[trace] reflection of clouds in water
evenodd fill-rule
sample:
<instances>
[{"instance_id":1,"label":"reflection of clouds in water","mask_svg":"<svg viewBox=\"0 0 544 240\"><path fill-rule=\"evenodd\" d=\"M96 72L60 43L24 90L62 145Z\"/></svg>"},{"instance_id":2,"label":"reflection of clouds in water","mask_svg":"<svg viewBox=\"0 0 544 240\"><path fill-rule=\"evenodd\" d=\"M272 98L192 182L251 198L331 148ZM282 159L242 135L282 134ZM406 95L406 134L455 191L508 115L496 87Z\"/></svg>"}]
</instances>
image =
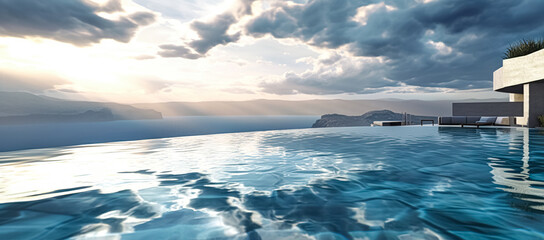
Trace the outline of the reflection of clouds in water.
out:
<instances>
[{"instance_id":1,"label":"reflection of clouds in water","mask_svg":"<svg viewBox=\"0 0 544 240\"><path fill-rule=\"evenodd\" d=\"M140 200L133 192L128 190L112 193L100 193L97 189L73 194L69 194L41 200L4 204L1 209L0 236L4 239L38 238L47 239L64 239L93 232L100 232L119 233L127 230L126 220L128 216L136 220L149 219L157 215L157 206Z\"/></svg>"},{"instance_id":2,"label":"reflection of clouds in water","mask_svg":"<svg viewBox=\"0 0 544 240\"><path fill-rule=\"evenodd\" d=\"M543 164L544 156L535 153L531 153L531 148L542 149L542 145L538 145L534 142L542 142L544 139L542 135L531 133L530 129L515 129L510 132L510 151L519 153L515 155L506 155L488 158L489 162L488 164L492 169L494 183L505 187L499 187L499 189L512 193L514 198L513 205L528 210L537 210L544 211L544 182L543 180L544 168ZM531 176L531 168L535 168L534 174L536 178ZM520 155L522 159L515 158Z\"/></svg>"},{"instance_id":3,"label":"reflection of clouds in water","mask_svg":"<svg viewBox=\"0 0 544 240\"><path fill-rule=\"evenodd\" d=\"M357 156L347 156L339 152L332 152L328 149L295 149L290 148L302 139L316 134L301 134L296 131L277 131L271 132L228 134L179 138L98 144L54 149L40 149L15 152L9 159L18 159L12 163L5 160L0 162L3 172L0 176L0 188L3 192L3 200L33 200L29 195L89 185L106 192L114 192L126 189L139 189L157 186L155 176L147 174L126 174L121 177L118 173L142 170L142 166L155 172L199 172L208 174L212 180L234 182L241 188L247 188L241 192L249 192L255 190L270 191L285 185L297 186L306 184L314 179L344 175L349 168L353 170L379 168L379 164L359 162ZM270 145L271 140L280 145ZM299 147L307 147L306 143L302 143ZM288 138L292 134L294 138Z\"/></svg>"}]
</instances>

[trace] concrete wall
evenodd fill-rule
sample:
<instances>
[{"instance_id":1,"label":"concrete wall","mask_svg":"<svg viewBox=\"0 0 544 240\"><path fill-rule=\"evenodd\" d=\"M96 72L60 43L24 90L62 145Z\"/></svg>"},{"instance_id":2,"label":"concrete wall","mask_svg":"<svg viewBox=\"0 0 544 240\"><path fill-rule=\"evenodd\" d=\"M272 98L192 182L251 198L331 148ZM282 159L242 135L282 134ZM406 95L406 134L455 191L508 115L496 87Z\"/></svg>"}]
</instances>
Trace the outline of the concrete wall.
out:
<instances>
[{"instance_id":1,"label":"concrete wall","mask_svg":"<svg viewBox=\"0 0 544 240\"><path fill-rule=\"evenodd\" d=\"M538 116L544 115L544 82L532 82L534 83L524 84L524 115L527 127L537 127L540 125L538 120Z\"/></svg>"},{"instance_id":2,"label":"concrete wall","mask_svg":"<svg viewBox=\"0 0 544 240\"><path fill-rule=\"evenodd\" d=\"M524 97L523 94L518 94L512 93L510 94L509 95L509 101L512 102L522 102L524 101Z\"/></svg>"},{"instance_id":3,"label":"concrete wall","mask_svg":"<svg viewBox=\"0 0 544 240\"><path fill-rule=\"evenodd\" d=\"M505 88L504 84L503 75L503 68L501 67L493 72L493 90L497 91L499 89Z\"/></svg>"},{"instance_id":4,"label":"concrete wall","mask_svg":"<svg viewBox=\"0 0 544 240\"><path fill-rule=\"evenodd\" d=\"M522 89L521 86L524 84L540 80L544 80L544 49L543 49L528 55L504 60L503 61L503 67L495 71L493 75L494 81L494 90L496 91L516 93L521 93Z\"/></svg>"},{"instance_id":5,"label":"concrete wall","mask_svg":"<svg viewBox=\"0 0 544 240\"><path fill-rule=\"evenodd\" d=\"M526 126L527 124L526 118L524 117L515 117L515 122L517 125Z\"/></svg>"},{"instance_id":6,"label":"concrete wall","mask_svg":"<svg viewBox=\"0 0 544 240\"><path fill-rule=\"evenodd\" d=\"M524 102L478 102L476 103L452 103L452 115L455 116L523 116L524 112Z\"/></svg>"}]
</instances>

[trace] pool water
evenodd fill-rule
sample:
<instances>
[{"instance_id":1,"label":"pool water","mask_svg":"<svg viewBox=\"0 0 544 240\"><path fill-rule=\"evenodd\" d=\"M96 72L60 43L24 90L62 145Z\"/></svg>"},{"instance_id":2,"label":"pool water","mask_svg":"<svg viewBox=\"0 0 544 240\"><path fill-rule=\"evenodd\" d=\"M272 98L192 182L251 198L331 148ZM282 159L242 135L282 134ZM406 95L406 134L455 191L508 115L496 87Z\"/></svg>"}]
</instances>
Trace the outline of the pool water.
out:
<instances>
[{"instance_id":1,"label":"pool water","mask_svg":"<svg viewBox=\"0 0 544 240\"><path fill-rule=\"evenodd\" d=\"M291 130L223 134L121 142L7 152L0 153L0 239L313 239L544 239L544 133L526 129L474 129L430 126L426 127L361 127Z\"/></svg>"}]
</instances>

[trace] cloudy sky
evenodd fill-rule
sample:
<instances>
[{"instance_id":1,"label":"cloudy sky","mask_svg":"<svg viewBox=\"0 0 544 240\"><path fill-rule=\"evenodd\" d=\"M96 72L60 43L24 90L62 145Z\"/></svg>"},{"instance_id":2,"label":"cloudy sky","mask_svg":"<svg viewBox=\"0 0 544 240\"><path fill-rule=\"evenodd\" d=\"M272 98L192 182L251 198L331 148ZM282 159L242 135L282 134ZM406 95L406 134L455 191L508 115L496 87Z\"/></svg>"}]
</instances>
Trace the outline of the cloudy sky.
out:
<instances>
[{"instance_id":1,"label":"cloudy sky","mask_svg":"<svg viewBox=\"0 0 544 240\"><path fill-rule=\"evenodd\" d=\"M492 72L502 65L502 55L508 45L524 38L544 38L544 0L298 0L294 1L254 0L0 0L0 91L22 91L64 98L136 102L268 99L285 99L289 100L327 98L360 99L379 98L435 99L483 98L503 96L492 92Z\"/></svg>"}]
</instances>

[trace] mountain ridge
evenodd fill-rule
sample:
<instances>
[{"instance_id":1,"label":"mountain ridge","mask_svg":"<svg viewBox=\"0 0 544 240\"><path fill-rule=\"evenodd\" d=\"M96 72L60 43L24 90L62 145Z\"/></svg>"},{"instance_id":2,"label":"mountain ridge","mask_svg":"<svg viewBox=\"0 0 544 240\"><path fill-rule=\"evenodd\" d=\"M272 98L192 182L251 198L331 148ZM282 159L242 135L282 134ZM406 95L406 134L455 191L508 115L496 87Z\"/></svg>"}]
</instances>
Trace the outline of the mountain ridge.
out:
<instances>
[{"instance_id":1,"label":"mountain ridge","mask_svg":"<svg viewBox=\"0 0 544 240\"><path fill-rule=\"evenodd\" d=\"M76 101L49 97L20 92L0 92L0 117L11 116L18 116L34 114L79 114L89 110L96 111L105 108L111 110L116 120L125 119L153 119L165 117L186 116L244 116L253 115L257 116L278 115L303 115L320 116L333 113L352 116L357 116L367 112L385 109L400 113L407 112L414 115L433 116L447 116L451 115L452 102L493 101L506 101L502 99L435 100L437 101L392 99L364 100L325 99L303 100L276 100L260 99L244 101L221 101L187 102L140 103L132 104L122 104L110 102Z\"/></svg>"},{"instance_id":2,"label":"mountain ridge","mask_svg":"<svg viewBox=\"0 0 544 240\"><path fill-rule=\"evenodd\" d=\"M258 99L260 100L236 101L218 101L196 102L175 102L153 103L142 103L132 104L132 106L157 110L165 116L209 116L264 115L311 115L320 116L325 114L336 113L344 115L359 115L363 113L376 110L387 109L397 112L408 112L412 114L436 116L447 116L451 115L453 102L469 102L473 100L461 100L457 101L451 100L423 101L425 100L400 100L396 101L384 100L307 100L295 101ZM484 99L475 101L501 101L501 99Z\"/></svg>"},{"instance_id":3,"label":"mountain ridge","mask_svg":"<svg viewBox=\"0 0 544 240\"><path fill-rule=\"evenodd\" d=\"M402 113L396 113L392 111L388 110L378 110L367 112L359 116L349 116L338 114L328 114L324 115L313 124L311 128L336 127L366 126L370 126L375 121L403 121L404 117ZM420 120L425 119L431 119L437 121L437 116L427 116L409 115L407 120L411 121L411 124L419 124Z\"/></svg>"},{"instance_id":4,"label":"mountain ridge","mask_svg":"<svg viewBox=\"0 0 544 240\"><path fill-rule=\"evenodd\" d=\"M46 116L50 118L54 115L61 117L71 115L80 115L88 111L101 112L103 108L111 112L113 120L160 119L163 115L157 111L149 109L141 109L133 106L116 103L108 102L75 101L59 99L45 96L41 96L22 92L0 92L0 117L20 117L19 119L23 119L22 117L31 118L36 117L40 118ZM30 119L26 119L22 121L33 121ZM108 115L102 112L103 117Z\"/></svg>"}]
</instances>

